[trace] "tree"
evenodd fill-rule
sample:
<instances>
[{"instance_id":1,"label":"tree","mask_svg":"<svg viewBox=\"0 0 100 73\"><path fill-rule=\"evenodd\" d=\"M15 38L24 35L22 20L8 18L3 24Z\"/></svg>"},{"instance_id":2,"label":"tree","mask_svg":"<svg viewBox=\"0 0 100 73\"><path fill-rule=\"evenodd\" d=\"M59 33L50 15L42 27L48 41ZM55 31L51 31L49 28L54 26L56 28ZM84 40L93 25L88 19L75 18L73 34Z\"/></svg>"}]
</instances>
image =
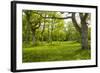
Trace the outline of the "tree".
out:
<instances>
[{"instance_id":1,"label":"tree","mask_svg":"<svg viewBox=\"0 0 100 73\"><path fill-rule=\"evenodd\" d=\"M39 15L35 13L39 13L38 12L30 10L25 10L23 11L26 16L27 24L27 31L28 41L29 39L30 32L29 34L30 30L32 32L32 36L33 44L34 44L36 40L35 35L37 34L35 34L37 29L40 27L41 23L42 20L40 15Z\"/></svg>"},{"instance_id":2,"label":"tree","mask_svg":"<svg viewBox=\"0 0 100 73\"><path fill-rule=\"evenodd\" d=\"M24 40L27 44L29 42L30 36L29 37L30 33L30 21L29 23L30 19L31 14L30 16L30 11L23 10L23 28L24 32L23 33L25 36L25 40Z\"/></svg>"},{"instance_id":3,"label":"tree","mask_svg":"<svg viewBox=\"0 0 100 73\"><path fill-rule=\"evenodd\" d=\"M88 13L79 13L80 19L81 28L77 22L76 17L75 19L75 14L77 13L72 13L72 21L76 29L81 35L82 39L81 40L82 49L88 49L88 30L87 19L89 15Z\"/></svg>"},{"instance_id":4,"label":"tree","mask_svg":"<svg viewBox=\"0 0 100 73\"><path fill-rule=\"evenodd\" d=\"M44 34L46 22L46 19L44 19L43 22L41 35L41 39L43 42L44 38ZM44 17L46 17L46 13L44 13Z\"/></svg>"},{"instance_id":5,"label":"tree","mask_svg":"<svg viewBox=\"0 0 100 73\"><path fill-rule=\"evenodd\" d=\"M71 18L74 26L76 30L80 33L82 39L81 40L82 49L88 49L88 30L87 19L89 19L89 13L78 13L80 17L80 22L78 25L76 17L75 15L77 14L74 12L69 12L67 13L72 15L73 16L60 17L56 17L54 16L50 17L46 17L44 18L55 19L67 19ZM80 24L81 24L81 28L79 25ZM65 12L61 13L63 12L60 13L63 14Z\"/></svg>"},{"instance_id":6,"label":"tree","mask_svg":"<svg viewBox=\"0 0 100 73\"><path fill-rule=\"evenodd\" d=\"M63 29L64 27L63 28L64 24L64 20L67 19L71 19L74 26L76 30L77 30L81 37L81 41L82 49L87 49L88 47L88 25L87 21L90 20L90 16L89 13L84 13L68 12L57 12L51 11L53 12L47 11L36 11L28 10L24 10L23 12L26 19L23 20L27 22L28 23L22 23L26 25L26 28L27 30L25 34L26 34L26 40L29 41L29 34L32 34L32 38L33 44L35 43L36 39L36 31L39 30L41 31L41 37L42 41L43 41L45 37L47 38L45 35L44 37L44 33L48 34L48 39L47 40L52 42L53 39L58 40L63 40L61 37L60 39L61 35L65 34L62 32L64 31L60 31L65 29ZM56 34L58 35L54 35L55 30L56 31L58 32ZM67 14L63 16L62 14L66 13L64 14ZM56 36L57 38L57 39L53 37ZM78 18L80 19L78 21L77 17ZM78 13L78 16L77 15ZM78 22L79 21L81 22ZM62 26L59 26L60 25ZM61 34L62 33L64 34Z\"/></svg>"}]
</instances>

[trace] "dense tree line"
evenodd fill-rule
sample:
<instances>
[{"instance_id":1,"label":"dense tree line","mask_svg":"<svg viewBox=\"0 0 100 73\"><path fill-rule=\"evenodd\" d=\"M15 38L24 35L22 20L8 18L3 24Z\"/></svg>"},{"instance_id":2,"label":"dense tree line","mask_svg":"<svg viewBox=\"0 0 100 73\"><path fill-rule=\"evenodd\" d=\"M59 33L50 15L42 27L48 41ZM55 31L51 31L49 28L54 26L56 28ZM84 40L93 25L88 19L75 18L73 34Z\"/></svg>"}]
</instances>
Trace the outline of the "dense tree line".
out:
<instances>
[{"instance_id":1,"label":"dense tree line","mask_svg":"<svg viewBox=\"0 0 100 73\"><path fill-rule=\"evenodd\" d=\"M52 43L52 41L76 41L81 43L82 45L82 49L87 49L88 47L88 40L92 39L90 37L90 30L91 30L89 26L91 24L87 22L90 21L90 14L88 13L83 13L67 12L61 12L47 11L43 11L27 10L23 10L22 15L23 22L22 20L23 26L23 41L24 43L28 43L32 42L34 46L34 44L38 41L41 42L45 42ZM67 19L70 19L70 21L67 21Z\"/></svg>"}]
</instances>

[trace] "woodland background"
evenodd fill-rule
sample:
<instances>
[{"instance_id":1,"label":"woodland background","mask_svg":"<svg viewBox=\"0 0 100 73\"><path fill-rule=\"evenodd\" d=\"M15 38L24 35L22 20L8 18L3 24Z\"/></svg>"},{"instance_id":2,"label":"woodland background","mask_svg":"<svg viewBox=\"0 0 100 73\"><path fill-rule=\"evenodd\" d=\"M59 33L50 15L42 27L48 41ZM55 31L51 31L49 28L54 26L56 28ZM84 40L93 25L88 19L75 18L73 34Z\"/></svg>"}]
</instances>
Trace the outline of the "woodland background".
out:
<instances>
[{"instance_id":1,"label":"woodland background","mask_svg":"<svg viewBox=\"0 0 100 73\"><path fill-rule=\"evenodd\" d=\"M86 13L68 12L61 12L51 11L47 11L23 10L22 15L22 24L23 22L22 28L23 28L22 32L23 40L23 62L29 62L52 61L69 60L80 60L89 59L91 58L91 54L90 50L91 50L90 44L91 40L91 15L90 13Z\"/></svg>"}]
</instances>

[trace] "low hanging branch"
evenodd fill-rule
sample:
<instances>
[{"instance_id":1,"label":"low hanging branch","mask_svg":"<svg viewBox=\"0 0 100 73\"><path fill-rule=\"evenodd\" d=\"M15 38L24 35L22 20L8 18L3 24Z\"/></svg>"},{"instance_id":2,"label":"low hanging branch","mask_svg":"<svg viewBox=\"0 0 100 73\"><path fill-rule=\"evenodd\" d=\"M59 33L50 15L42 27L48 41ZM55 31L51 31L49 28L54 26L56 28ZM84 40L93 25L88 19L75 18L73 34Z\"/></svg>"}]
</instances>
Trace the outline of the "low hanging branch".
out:
<instances>
[{"instance_id":1,"label":"low hanging branch","mask_svg":"<svg viewBox=\"0 0 100 73\"><path fill-rule=\"evenodd\" d=\"M69 16L67 17L44 17L42 18L53 19L68 19L73 17Z\"/></svg>"},{"instance_id":2,"label":"low hanging branch","mask_svg":"<svg viewBox=\"0 0 100 73\"><path fill-rule=\"evenodd\" d=\"M42 14L36 12L32 12L36 14L37 14L43 18L52 19L66 19L73 18L71 16L63 17L53 17L55 16L51 17L48 17L44 16L46 17L42 16Z\"/></svg>"},{"instance_id":3,"label":"low hanging branch","mask_svg":"<svg viewBox=\"0 0 100 73\"><path fill-rule=\"evenodd\" d=\"M42 18L47 19L67 19L71 18L74 25L77 31L79 31L80 34L81 32L81 26L80 28L77 22L75 17L75 13L73 13L69 12L73 15L72 16L60 17L53 17L55 16L49 17L45 17L47 16L43 17L42 14L35 12L33 12L41 16ZM88 14L87 13L84 17L84 19L86 19ZM82 15L81 13L82 17L84 16Z\"/></svg>"},{"instance_id":4,"label":"low hanging branch","mask_svg":"<svg viewBox=\"0 0 100 73\"><path fill-rule=\"evenodd\" d=\"M43 15L37 12L33 12L33 13L38 14L41 18L48 19L67 19L71 18L74 25L77 31L79 31L80 34L81 32L81 28L78 24L75 17L75 13L70 12L69 14L72 14L72 16L60 17L53 17L55 16L50 17L42 16ZM88 14L86 14L85 16L84 14L84 19L86 19ZM80 14L82 19L83 15L83 14Z\"/></svg>"}]
</instances>

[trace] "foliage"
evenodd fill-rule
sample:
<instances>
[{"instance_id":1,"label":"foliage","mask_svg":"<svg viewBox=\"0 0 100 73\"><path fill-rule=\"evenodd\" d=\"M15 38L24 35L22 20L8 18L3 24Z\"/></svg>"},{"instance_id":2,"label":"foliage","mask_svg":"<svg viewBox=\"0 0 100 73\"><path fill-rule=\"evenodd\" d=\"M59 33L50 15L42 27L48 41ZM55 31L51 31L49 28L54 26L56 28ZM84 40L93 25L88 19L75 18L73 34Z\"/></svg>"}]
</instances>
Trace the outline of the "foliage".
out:
<instances>
[{"instance_id":1,"label":"foliage","mask_svg":"<svg viewBox=\"0 0 100 73\"><path fill-rule=\"evenodd\" d=\"M81 48L80 44L74 41L62 42L57 42L55 41L51 44L45 42L41 45L40 45L33 47L23 48L23 62L39 62L52 61L56 61L71 60L79 60L90 59L91 58L90 54L91 54L89 49L87 50L83 50L79 48Z\"/></svg>"},{"instance_id":2,"label":"foliage","mask_svg":"<svg viewBox=\"0 0 100 73\"><path fill-rule=\"evenodd\" d=\"M80 60L89 59L91 58L90 53L91 53L90 50L91 49L85 48L88 50L82 50L81 47L82 43L81 45L82 40L85 40L82 37L82 33L83 33L85 36L84 31L88 32L88 37L86 37L85 39L89 38L88 39L89 48L91 48L90 41L91 43L91 27L88 28L88 31L83 28L82 29L83 24L79 24L80 27L76 28L77 23L75 22L75 18L73 21L73 19L68 21L61 18L64 18L63 14L60 12L54 11L50 11L28 10L23 10L22 13L22 42L23 52L22 50L23 56L23 62L32 62L49 61L58 61L65 60ZM81 15L81 19L85 14L80 13L76 13ZM77 28L79 30L77 32ZM81 31L81 34L80 32L79 32L80 30ZM87 21L83 20L85 21L83 23ZM89 17L88 20L90 19ZM74 21L75 23L73 23ZM72 14L73 16L73 13Z\"/></svg>"}]
</instances>

